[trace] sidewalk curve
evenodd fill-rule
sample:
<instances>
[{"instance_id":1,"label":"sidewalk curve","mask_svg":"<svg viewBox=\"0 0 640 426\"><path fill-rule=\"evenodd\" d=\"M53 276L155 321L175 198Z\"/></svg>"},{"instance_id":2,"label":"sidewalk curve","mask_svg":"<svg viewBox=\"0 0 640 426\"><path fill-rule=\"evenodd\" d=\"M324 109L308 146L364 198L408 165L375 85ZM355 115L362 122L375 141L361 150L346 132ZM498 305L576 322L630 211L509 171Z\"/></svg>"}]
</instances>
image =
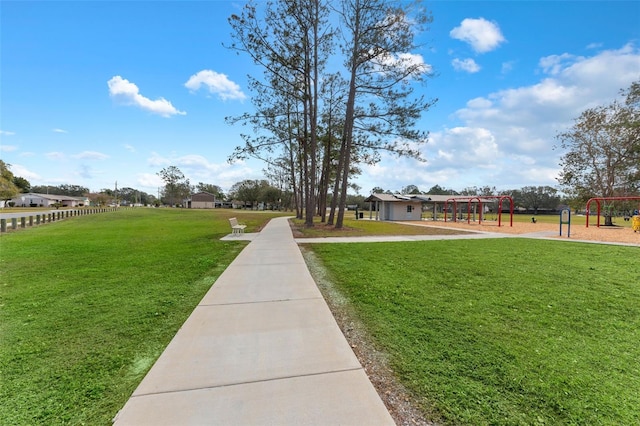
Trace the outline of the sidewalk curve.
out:
<instances>
[{"instance_id":1,"label":"sidewalk curve","mask_svg":"<svg viewBox=\"0 0 640 426\"><path fill-rule=\"evenodd\" d=\"M394 422L340 330L310 274L289 227L288 218L275 218L258 234L221 275L172 340L114 420L116 426L133 425L393 425Z\"/></svg>"}]
</instances>

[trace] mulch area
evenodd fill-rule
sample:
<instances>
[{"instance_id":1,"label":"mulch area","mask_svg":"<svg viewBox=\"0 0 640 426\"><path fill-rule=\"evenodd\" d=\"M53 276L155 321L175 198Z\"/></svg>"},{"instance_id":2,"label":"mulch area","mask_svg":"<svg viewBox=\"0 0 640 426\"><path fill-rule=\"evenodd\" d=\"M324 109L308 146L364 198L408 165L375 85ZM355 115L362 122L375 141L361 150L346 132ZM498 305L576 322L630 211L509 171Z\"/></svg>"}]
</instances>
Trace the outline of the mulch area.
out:
<instances>
[{"instance_id":1,"label":"mulch area","mask_svg":"<svg viewBox=\"0 0 640 426\"><path fill-rule=\"evenodd\" d=\"M564 223L562 231L562 236L560 236L560 224L514 222L513 226L509 226L509 220L503 220L501 227L496 221L486 221L479 224L476 221L469 224L465 221L459 222L430 221L412 222L412 223L427 226L445 227L463 230L506 233L522 235L527 234L533 234L541 232L550 232L549 237L567 239L568 226ZM572 225L570 229L570 234L569 239L574 240L582 240L603 242L628 243L640 245L640 232L634 232L630 227L614 226L602 226L598 227L593 225L587 227L583 225Z\"/></svg>"}]
</instances>

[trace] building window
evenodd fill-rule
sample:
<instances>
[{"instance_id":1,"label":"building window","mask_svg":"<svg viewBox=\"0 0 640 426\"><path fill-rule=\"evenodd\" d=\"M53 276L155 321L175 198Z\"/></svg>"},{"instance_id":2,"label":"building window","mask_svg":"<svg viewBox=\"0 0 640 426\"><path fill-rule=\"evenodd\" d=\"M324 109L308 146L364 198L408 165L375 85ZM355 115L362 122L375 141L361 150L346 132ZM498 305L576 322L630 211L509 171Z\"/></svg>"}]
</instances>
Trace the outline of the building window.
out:
<instances>
[{"instance_id":1,"label":"building window","mask_svg":"<svg viewBox=\"0 0 640 426\"><path fill-rule=\"evenodd\" d=\"M413 210L413 206L411 205L407 205L407 213L411 213Z\"/></svg>"}]
</instances>

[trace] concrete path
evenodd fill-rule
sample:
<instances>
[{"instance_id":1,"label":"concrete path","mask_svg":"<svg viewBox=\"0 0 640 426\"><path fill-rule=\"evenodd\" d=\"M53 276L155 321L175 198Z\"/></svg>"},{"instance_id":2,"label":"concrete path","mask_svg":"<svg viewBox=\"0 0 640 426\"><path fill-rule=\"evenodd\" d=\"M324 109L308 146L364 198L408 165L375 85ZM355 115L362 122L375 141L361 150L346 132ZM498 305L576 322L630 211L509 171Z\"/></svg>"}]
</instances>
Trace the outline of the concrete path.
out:
<instances>
[{"instance_id":1,"label":"concrete path","mask_svg":"<svg viewBox=\"0 0 640 426\"><path fill-rule=\"evenodd\" d=\"M242 238L253 240L221 275L173 339L115 419L116 425L394 425L392 419L341 332L309 272L290 230L287 218L275 218L259 233Z\"/></svg>"}]
</instances>

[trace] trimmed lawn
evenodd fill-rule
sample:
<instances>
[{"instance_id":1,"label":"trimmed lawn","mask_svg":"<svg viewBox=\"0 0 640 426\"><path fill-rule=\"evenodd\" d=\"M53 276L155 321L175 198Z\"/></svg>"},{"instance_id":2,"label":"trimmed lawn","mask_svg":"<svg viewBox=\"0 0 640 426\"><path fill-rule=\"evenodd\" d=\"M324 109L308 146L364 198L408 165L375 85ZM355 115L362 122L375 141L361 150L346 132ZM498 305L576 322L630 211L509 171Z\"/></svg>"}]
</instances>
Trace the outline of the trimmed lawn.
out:
<instances>
[{"instance_id":1,"label":"trimmed lawn","mask_svg":"<svg viewBox=\"0 0 640 426\"><path fill-rule=\"evenodd\" d=\"M227 218L234 216L247 225L246 232L254 232L276 214L224 210L146 209L138 208L72 218L55 223L0 235L0 424L99 424L108 425L163 350L215 280L248 242L219 240L231 232Z\"/></svg>"},{"instance_id":2,"label":"trimmed lawn","mask_svg":"<svg viewBox=\"0 0 640 426\"><path fill-rule=\"evenodd\" d=\"M531 217L535 217L539 223L544 223L559 224L560 219L559 214L547 215L534 215L514 214L513 218L514 222L523 222L527 223L531 221ZM586 223L586 216L582 215L578 215L573 212L571 214L571 226L584 227ZM631 228L631 221L625 221L623 217L613 217L613 224L618 227L622 227ZM589 217L590 227L597 227L597 215L593 212ZM502 220L508 223L509 215L503 213ZM604 218L601 214L600 221L602 227L604 224Z\"/></svg>"},{"instance_id":3,"label":"trimmed lawn","mask_svg":"<svg viewBox=\"0 0 640 426\"><path fill-rule=\"evenodd\" d=\"M289 219L292 223L298 238L331 237L348 237L371 236L400 235L451 235L468 234L469 232L463 230L429 227L412 225L399 222L367 220L356 220L349 214L349 218L345 218L342 229L336 229L332 226L321 223L319 218L315 218L314 224L314 228L305 228L303 219Z\"/></svg>"},{"instance_id":4,"label":"trimmed lawn","mask_svg":"<svg viewBox=\"0 0 640 426\"><path fill-rule=\"evenodd\" d=\"M512 238L508 239L361 244L315 244L310 246L330 272L331 279L353 306L379 348L388 354L394 370L426 410L445 424L491 425L536 424L640 424L640 268L637 248ZM246 232L255 232L276 213L222 210L144 209L140 208L73 218L0 236L0 419L2 424L108 424L215 280L247 242L219 240L231 231L227 218L235 216L248 226ZM381 222L346 220L347 235L414 234L423 228Z\"/></svg>"},{"instance_id":5,"label":"trimmed lawn","mask_svg":"<svg viewBox=\"0 0 640 426\"><path fill-rule=\"evenodd\" d=\"M640 269L638 248L514 238L510 239L361 244L312 244L311 249L328 270L329 279L352 306L379 349L388 355L390 364L403 384L412 392L427 413L446 425L526 425L549 424L602 425L640 424Z\"/></svg>"}]
</instances>

